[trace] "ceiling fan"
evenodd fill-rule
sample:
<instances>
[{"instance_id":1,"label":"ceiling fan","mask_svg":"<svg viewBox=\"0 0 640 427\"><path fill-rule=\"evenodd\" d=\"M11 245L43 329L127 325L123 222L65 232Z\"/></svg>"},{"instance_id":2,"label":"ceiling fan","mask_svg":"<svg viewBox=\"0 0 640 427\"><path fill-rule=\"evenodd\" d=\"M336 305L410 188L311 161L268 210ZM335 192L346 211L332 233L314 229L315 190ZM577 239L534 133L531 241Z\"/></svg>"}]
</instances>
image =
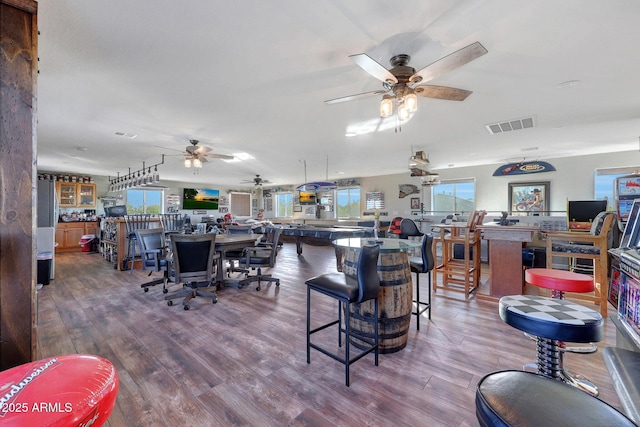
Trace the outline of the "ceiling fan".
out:
<instances>
[{"instance_id":1,"label":"ceiling fan","mask_svg":"<svg viewBox=\"0 0 640 427\"><path fill-rule=\"evenodd\" d=\"M208 162L207 158L212 159L222 159L231 160L235 157L225 154L221 154L211 153L211 148L202 145L198 145L198 139L190 139L189 142L192 145L187 145L184 150L186 156L184 160L184 166L188 168L192 167L197 168L201 168L203 163Z\"/></svg>"},{"instance_id":2,"label":"ceiling fan","mask_svg":"<svg viewBox=\"0 0 640 427\"><path fill-rule=\"evenodd\" d=\"M399 54L394 56L389 60L393 68L387 69L364 53L349 56L356 64L383 83L383 89L328 100L324 103L332 104L364 98L376 95L383 95L380 107L380 116L384 118L392 115L395 107L399 120L407 120L411 114L417 110L417 96L439 99L459 101L465 100L472 92L468 90L442 86L423 84L443 75L487 53L486 48L479 42L475 42L436 61L417 71L409 65L411 57L406 54Z\"/></svg>"},{"instance_id":3,"label":"ceiling fan","mask_svg":"<svg viewBox=\"0 0 640 427\"><path fill-rule=\"evenodd\" d=\"M259 174L256 174L255 177L250 180L244 180L240 183L247 184L252 184L256 187L260 187L264 184L268 184L272 183L268 180L261 178Z\"/></svg>"}]
</instances>

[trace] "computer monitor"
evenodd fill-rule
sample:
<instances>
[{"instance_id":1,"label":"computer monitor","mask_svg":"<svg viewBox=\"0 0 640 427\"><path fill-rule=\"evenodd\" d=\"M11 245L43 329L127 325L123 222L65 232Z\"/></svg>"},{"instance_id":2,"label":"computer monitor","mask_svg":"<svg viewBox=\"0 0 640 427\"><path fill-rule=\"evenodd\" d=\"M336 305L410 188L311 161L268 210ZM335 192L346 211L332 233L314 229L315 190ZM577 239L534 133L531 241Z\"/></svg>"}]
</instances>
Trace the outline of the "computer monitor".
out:
<instances>
[{"instance_id":1,"label":"computer monitor","mask_svg":"<svg viewBox=\"0 0 640 427\"><path fill-rule=\"evenodd\" d=\"M628 219L626 223L619 247L621 248L638 247L638 227L640 224L638 221L638 217L640 212L640 199L635 199L633 203L629 213Z\"/></svg>"}]
</instances>

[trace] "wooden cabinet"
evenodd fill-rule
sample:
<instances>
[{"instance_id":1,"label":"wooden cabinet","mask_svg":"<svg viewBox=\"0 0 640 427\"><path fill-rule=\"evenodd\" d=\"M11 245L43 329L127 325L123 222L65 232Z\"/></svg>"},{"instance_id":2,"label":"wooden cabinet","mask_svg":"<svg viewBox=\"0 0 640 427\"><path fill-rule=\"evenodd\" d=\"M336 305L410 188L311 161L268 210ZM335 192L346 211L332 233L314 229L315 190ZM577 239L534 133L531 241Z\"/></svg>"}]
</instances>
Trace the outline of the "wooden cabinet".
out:
<instances>
[{"instance_id":1,"label":"wooden cabinet","mask_svg":"<svg viewBox=\"0 0 640 427\"><path fill-rule=\"evenodd\" d=\"M96 207L96 185L88 183L79 183L57 182L56 185L56 189L59 205L59 206L64 208L69 207L76 207L88 209Z\"/></svg>"},{"instance_id":2,"label":"wooden cabinet","mask_svg":"<svg viewBox=\"0 0 640 427\"><path fill-rule=\"evenodd\" d=\"M80 242L83 235L92 234L96 235L97 222L68 222L66 223L58 223L56 228L55 239L57 246L55 249L56 252L64 252L79 251L81 247Z\"/></svg>"}]
</instances>

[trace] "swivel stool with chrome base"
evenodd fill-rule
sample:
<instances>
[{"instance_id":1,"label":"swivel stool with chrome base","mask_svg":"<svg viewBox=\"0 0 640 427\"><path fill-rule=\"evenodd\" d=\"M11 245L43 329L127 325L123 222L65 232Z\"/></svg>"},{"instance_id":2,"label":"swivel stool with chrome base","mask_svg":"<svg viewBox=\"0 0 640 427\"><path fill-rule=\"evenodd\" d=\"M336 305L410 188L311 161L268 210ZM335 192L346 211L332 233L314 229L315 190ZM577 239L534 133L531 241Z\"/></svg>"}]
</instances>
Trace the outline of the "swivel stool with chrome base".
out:
<instances>
[{"instance_id":1,"label":"swivel stool with chrome base","mask_svg":"<svg viewBox=\"0 0 640 427\"><path fill-rule=\"evenodd\" d=\"M586 293L593 292L594 288L593 278L591 276L564 270L559 270L547 268L533 268L525 270L525 283L551 290L551 298L564 300L565 296L565 292L580 293ZM570 377L572 383L580 383L580 388L595 396L598 396L598 390L596 385L582 375L575 375L565 368L564 375ZM597 345L592 343L584 346L568 346L562 340L559 344L560 351L565 352L584 354L590 354L595 353L598 349Z\"/></svg>"},{"instance_id":2,"label":"swivel stool with chrome base","mask_svg":"<svg viewBox=\"0 0 640 427\"><path fill-rule=\"evenodd\" d=\"M503 296L499 301L499 314L503 321L511 326L535 336L537 340L537 366L538 374L565 382L593 395L593 390L584 387L584 383L574 381L574 377L567 374L563 366L563 352L560 346L560 342L566 342L587 343L600 341L604 334L604 321L600 313L583 306L568 301L539 296L527 295Z\"/></svg>"}]
</instances>

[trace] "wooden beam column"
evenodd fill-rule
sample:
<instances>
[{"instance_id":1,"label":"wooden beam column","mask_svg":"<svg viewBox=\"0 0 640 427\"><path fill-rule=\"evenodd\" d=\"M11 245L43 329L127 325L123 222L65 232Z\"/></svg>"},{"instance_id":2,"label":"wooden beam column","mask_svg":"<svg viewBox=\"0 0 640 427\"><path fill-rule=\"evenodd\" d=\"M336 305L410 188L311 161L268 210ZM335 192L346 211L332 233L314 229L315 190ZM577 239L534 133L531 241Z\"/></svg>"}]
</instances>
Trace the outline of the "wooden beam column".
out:
<instances>
[{"instance_id":1,"label":"wooden beam column","mask_svg":"<svg viewBox=\"0 0 640 427\"><path fill-rule=\"evenodd\" d=\"M0 0L0 371L33 360L36 354L36 219L35 207L36 193L36 95L37 57L37 3L32 0Z\"/></svg>"}]
</instances>

